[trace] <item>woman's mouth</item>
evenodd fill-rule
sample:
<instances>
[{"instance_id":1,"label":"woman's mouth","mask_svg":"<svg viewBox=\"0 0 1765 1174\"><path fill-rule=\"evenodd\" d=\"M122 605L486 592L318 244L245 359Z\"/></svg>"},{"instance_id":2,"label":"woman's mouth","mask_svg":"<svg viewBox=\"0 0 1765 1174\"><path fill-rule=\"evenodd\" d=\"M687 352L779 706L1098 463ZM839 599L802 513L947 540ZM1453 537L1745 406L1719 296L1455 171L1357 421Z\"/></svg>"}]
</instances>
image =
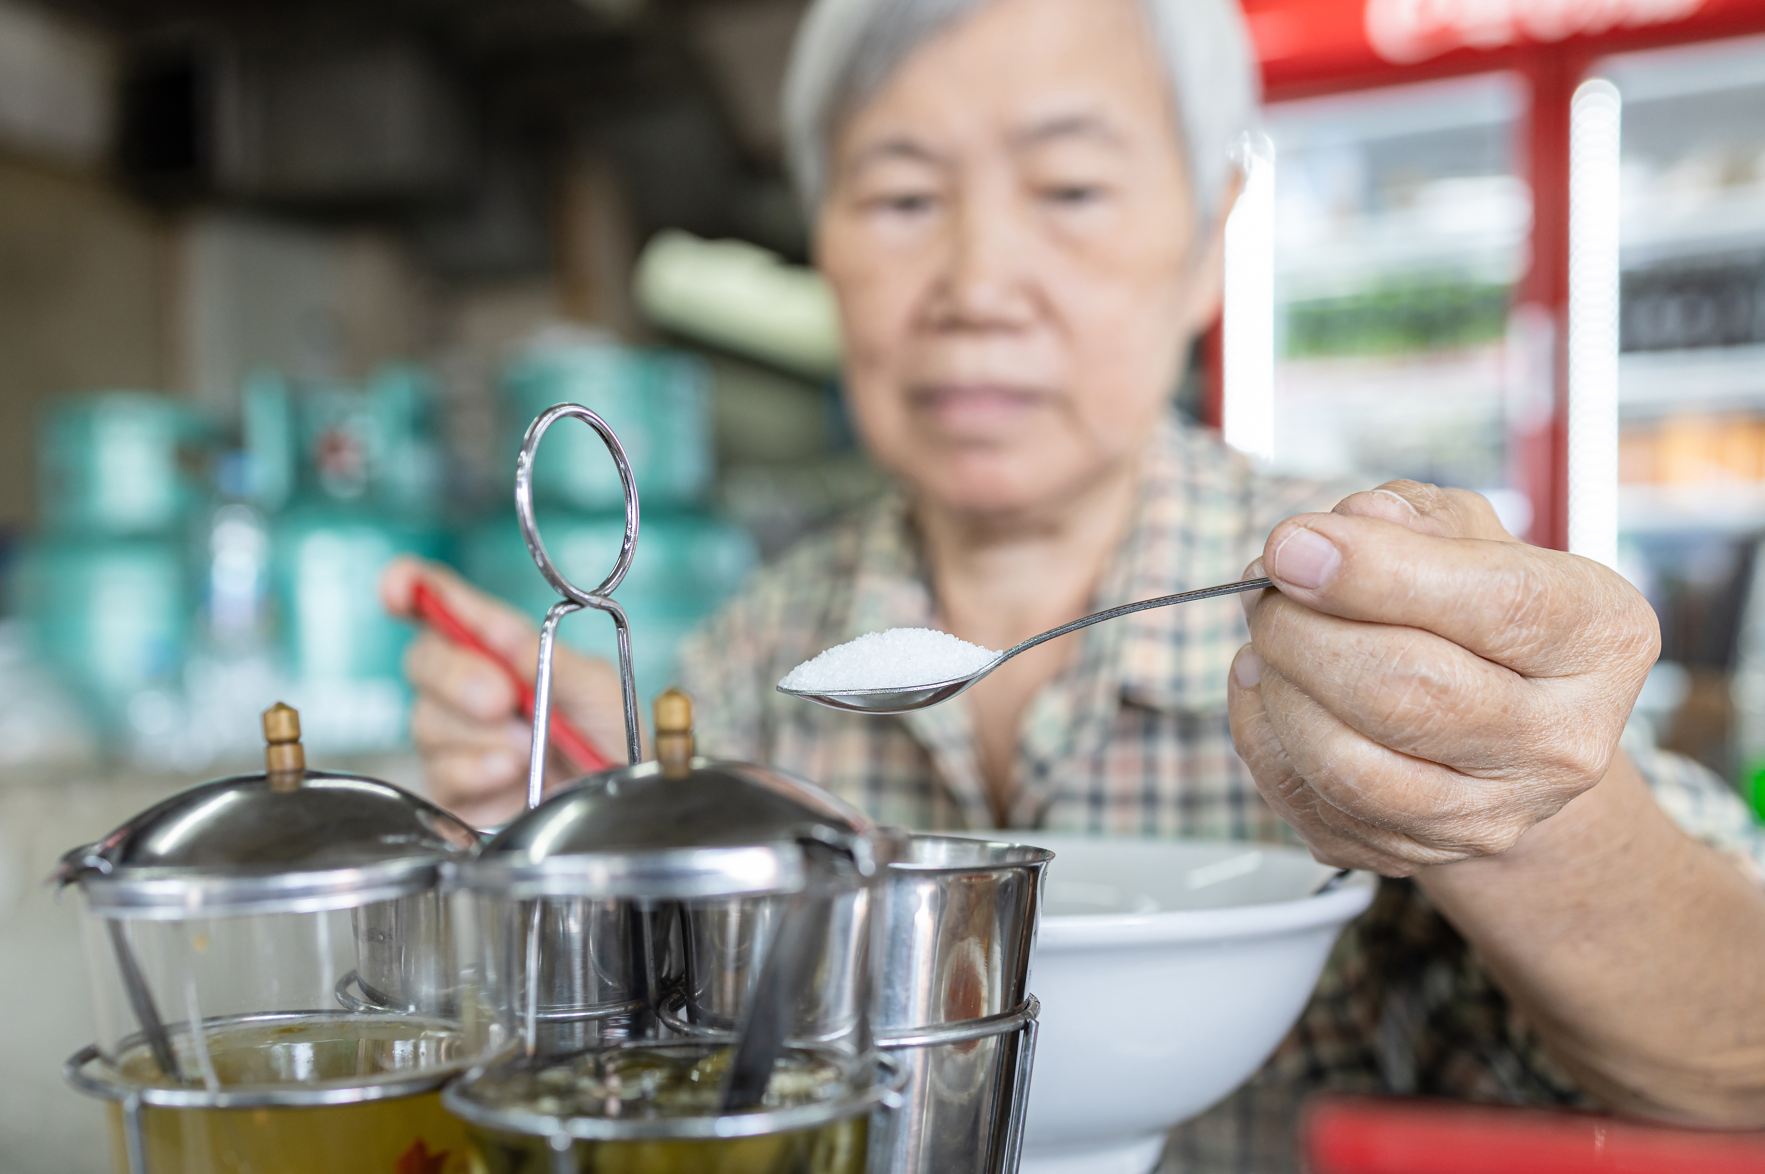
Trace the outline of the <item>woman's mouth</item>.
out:
<instances>
[{"instance_id":1,"label":"woman's mouth","mask_svg":"<svg viewBox=\"0 0 1765 1174\"><path fill-rule=\"evenodd\" d=\"M914 412L928 418L941 431L960 437L983 438L1017 421L1046 402L1046 393L1020 387L986 384L920 386L909 392L909 404Z\"/></svg>"}]
</instances>

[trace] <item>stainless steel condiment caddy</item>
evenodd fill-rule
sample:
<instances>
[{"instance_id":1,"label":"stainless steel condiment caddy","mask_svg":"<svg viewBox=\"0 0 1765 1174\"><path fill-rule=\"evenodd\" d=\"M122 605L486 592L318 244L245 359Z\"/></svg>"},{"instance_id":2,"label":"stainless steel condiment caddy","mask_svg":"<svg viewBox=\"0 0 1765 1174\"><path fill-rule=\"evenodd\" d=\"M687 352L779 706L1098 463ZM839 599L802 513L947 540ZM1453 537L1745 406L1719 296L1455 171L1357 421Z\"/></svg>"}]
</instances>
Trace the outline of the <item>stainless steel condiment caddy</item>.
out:
<instances>
[{"instance_id":1,"label":"stainless steel condiment caddy","mask_svg":"<svg viewBox=\"0 0 1765 1174\"><path fill-rule=\"evenodd\" d=\"M778 769L698 755L690 699L672 689L656 701L654 760L643 761L628 618L613 597L634 557L641 519L632 469L611 427L587 407L561 403L538 417L524 436L514 477L517 517L532 560L560 597L541 622L526 812L488 837L414 795L373 779L307 770L293 710L266 712L266 771L191 788L65 858L57 878L81 891L99 983L99 1041L67 1062L72 1084L121 1105L126 1174L160 1174L182 1165L176 1118L149 1129L152 1112L408 1105L415 1131L442 1129L419 1112L437 1089L457 1138L513 1169L558 1173L594 1168L596 1147L797 1147L837 1174L1010 1174L1017 1169L1037 1029L1028 971L1047 851L955 837L911 836ZM573 585L548 555L534 512L533 461L548 429L569 418L596 430L620 473L626 526L614 568L592 591ZM616 627L628 764L546 790L553 655L561 620L581 610L605 611ZM359 1041L358 1071L327 1075L321 1062L335 1041ZM443 1142L413 1141L419 1158Z\"/></svg>"}]
</instances>

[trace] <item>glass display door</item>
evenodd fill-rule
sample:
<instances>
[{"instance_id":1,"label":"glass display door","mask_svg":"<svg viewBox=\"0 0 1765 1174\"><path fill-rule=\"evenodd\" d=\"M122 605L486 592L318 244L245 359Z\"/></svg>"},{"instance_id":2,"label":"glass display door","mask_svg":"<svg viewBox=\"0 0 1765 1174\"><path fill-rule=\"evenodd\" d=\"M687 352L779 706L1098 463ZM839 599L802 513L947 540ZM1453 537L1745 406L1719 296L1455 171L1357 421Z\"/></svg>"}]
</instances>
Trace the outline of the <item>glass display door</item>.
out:
<instances>
[{"instance_id":1,"label":"glass display door","mask_svg":"<svg viewBox=\"0 0 1765 1174\"><path fill-rule=\"evenodd\" d=\"M1519 406L1508 339L1514 293L1528 266L1533 200L1516 158L1528 92L1520 76L1502 72L1273 104L1267 118L1275 159L1275 347L1273 468L1314 477L1409 478L1482 491L1515 533L1527 533L1535 512L1511 467L1509 439Z\"/></svg>"}]
</instances>

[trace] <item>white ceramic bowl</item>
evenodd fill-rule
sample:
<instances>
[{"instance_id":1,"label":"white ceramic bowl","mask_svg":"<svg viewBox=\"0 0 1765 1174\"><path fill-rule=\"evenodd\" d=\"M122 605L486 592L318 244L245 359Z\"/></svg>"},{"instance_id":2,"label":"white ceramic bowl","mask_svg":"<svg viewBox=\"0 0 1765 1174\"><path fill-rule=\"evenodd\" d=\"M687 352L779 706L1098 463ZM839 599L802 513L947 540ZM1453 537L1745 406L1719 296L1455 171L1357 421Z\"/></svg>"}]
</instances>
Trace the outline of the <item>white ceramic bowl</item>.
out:
<instances>
[{"instance_id":1,"label":"white ceramic bowl","mask_svg":"<svg viewBox=\"0 0 1765 1174\"><path fill-rule=\"evenodd\" d=\"M1157 1163L1167 1129L1219 1102L1258 1069L1299 1018L1341 927L1369 905L1376 880L1360 873L1321 896L1309 895L1332 873L1302 850L1277 846L1177 840L1117 839L1030 835L1024 839L1053 851L1029 987L1042 1002L1022 1174L1145 1174Z\"/></svg>"}]
</instances>

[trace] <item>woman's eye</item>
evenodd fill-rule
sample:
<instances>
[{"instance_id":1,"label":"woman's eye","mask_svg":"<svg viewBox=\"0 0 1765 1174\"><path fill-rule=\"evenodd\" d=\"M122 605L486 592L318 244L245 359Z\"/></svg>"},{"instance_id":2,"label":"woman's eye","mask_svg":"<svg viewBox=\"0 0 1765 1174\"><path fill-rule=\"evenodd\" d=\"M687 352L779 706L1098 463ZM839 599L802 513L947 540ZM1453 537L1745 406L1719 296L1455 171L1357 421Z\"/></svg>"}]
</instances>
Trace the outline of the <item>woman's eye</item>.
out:
<instances>
[{"instance_id":1,"label":"woman's eye","mask_svg":"<svg viewBox=\"0 0 1765 1174\"><path fill-rule=\"evenodd\" d=\"M1107 193L1101 185L1079 184L1061 184L1045 188L1042 193L1043 199L1059 207L1066 208L1086 207L1101 201Z\"/></svg>"},{"instance_id":2,"label":"woman's eye","mask_svg":"<svg viewBox=\"0 0 1765 1174\"><path fill-rule=\"evenodd\" d=\"M883 195L874 199L873 204L878 210L892 214L906 216L923 214L932 210L936 203L935 197L929 193L917 192L905 192Z\"/></svg>"}]
</instances>

